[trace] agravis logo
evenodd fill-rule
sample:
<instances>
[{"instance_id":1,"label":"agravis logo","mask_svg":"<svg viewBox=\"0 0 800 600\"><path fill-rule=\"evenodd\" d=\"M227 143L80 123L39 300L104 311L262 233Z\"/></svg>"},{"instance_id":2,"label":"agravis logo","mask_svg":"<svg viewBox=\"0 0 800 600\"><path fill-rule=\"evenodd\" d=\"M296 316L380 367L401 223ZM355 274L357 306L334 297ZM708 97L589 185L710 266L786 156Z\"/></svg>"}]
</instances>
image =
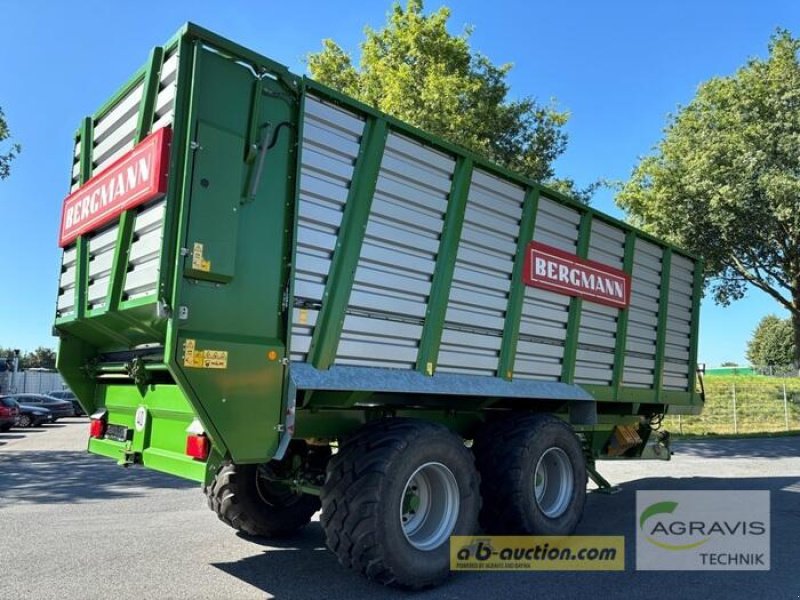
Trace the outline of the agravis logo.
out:
<instances>
[{"instance_id":1,"label":"agravis logo","mask_svg":"<svg viewBox=\"0 0 800 600\"><path fill-rule=\"evenodd\" d=\"M686 533L686 527L681 524L677 531L673 528L674 522L670 523L668 527L662 520L656 521L654 525L645 529L645 525L650 518L662 514L673 514L675 510L678 506L678 502L668 501L653 504L646 508L641 514L639 520L639 528L650 533L644 538L650 543L667 550L686 550L698 547L707 542L709 538L708 536L704 537L698 541L682 544L675 544L664 541L660 541L653 536L660 534L665 536L674 535L682 535Z\"/></svg>"},{"instance_id":2,"label":"agravis logo","mask_svg":"<svg viewBox=\"0 0 800 600\"><path fill-rule=\"evenodd\" d=\"M736 568L769 569L769 493L760 491L716 492L709 491L697 492L674 491L670 492L637 492L637 569L674 569L703 570Z\"/></svg>"}]
</instances>

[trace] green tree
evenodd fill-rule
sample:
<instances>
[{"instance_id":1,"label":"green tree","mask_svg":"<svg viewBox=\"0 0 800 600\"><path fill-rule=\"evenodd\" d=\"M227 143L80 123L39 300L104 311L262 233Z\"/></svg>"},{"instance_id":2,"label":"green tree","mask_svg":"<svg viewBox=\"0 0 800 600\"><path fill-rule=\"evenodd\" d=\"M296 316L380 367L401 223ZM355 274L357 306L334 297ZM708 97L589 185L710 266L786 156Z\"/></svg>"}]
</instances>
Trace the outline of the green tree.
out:
<instances>
[{"instance_id":1,"label":"green tree","mask_svg":"<svg viewBox=\"0 0 800 600\"><path fill-rule=\"evenodd\" d=\"M800 362L800 242L800 64L797 59L800 41L782 29L772 36L767 59L752 59L732 76L713 78L700 86L694 99L670 118L656 152L642 159L616 199L634 222L704 257L714 299L723 306L743 297L748 286L754 286L772 297L791 314L796 362Z\"/></svg>"},{"instance_id":2,"label":"green tree","mask_svg":"<svg viewBox=\"0 0 800 600\"><path fill-rule=\"evenodd\" d=\"M2 152L2 146L0 146L0 180L7 178L10 174L11 162L18 155L21 150L21 146L17 143L12 143L6 152ZM0 145L10 138L11 135L1 107L0 110Z\"/></svg>"},{"instance_id":3,"label":"green tree","mask_svg":"<svg viewBox=\"0 0 800 600\"><path fill-rule=\"evenodd\" d=\"M724 367L737 367L739 366L738 363L730 361L725 361L719 366Z\"/></svg>"},{"instance_id":4,"label":"green tree","mask_svg":"<svg viewBox=\"0 0 800 600\"><path fill-rule=\"evenodd\" d=\"M390 11L386 25L380 31L366 27L359 67L355 67L349 55L331 39L323 40L323 50L308 55L308 67L314 79L426 131L472 150L498 163L538 181L551 180L554 175L552 163L566 149L567 136L563 129L569 114L556 109L553 103L544 105L529 97L516 100L508 100L509 87L506 78L513 65L495 65L486 57L470 48L471 27L459 35L452 35L446 30L450 12L446 6L429 15L423 14L423 0L409 0L405 8L396 2ZM561 180L560 188L586 201L594 189L577 190L570 180Z\"/></svg>"},{"instance_id":5,"label":"green tree","mask_svg":"<svg viewBox=\"0 0 800 600\"><path fill-rule=\"evenodd\" d=\"M784 366L792 364L795 351L793 339L793 328L791 319L781 319L774 315L766 315L757 325L748 343L746 356L753 366Z\"/></svg>"},{"instance_id":6,"label":"green tree","mask_svg":"<svg viewBox=\"0 0 800 600\"><path fill-rule=\"evenodd\" d=\"M40 346L32 352L25 353L25 354L21 359L21 369L40 368L52 369L55 368L56 354L53 349Z\"/></svg>"}]
</instances>

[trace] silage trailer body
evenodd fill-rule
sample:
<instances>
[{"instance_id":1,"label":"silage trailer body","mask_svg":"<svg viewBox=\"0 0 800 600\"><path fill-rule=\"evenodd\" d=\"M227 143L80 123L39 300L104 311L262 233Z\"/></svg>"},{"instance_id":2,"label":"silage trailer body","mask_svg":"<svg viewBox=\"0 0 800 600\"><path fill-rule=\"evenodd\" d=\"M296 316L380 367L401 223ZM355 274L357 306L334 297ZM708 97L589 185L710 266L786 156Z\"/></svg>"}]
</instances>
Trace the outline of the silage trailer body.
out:
<instances>
[{"instance_id":1,"label":"silage trailer body","mask_svg":"<svg viewBox=\"0 0 800 600\"><path fill-rule=\"evenodd\" d=\"M548 416L574 431L592 476L595 458L669 456L665 436L653 428L664 414L697 413L703 404L696 387L697 330L702 271L697 259L602 213L394 119L195 25L186 25L167 45L153 49L146 64L99 111L83 120L76 135L70 192L63 205L60 241L63 251L55 327L61 337L58 368L93 420L90 452L203 482L212 495L226 469L279 464L266 475L302 497L323 495L338 471L329 449L374 429L436 431L472 440L508 421ZM428 480L445 482L458 479L434 470Z\"/></svg>"}]
</instances>

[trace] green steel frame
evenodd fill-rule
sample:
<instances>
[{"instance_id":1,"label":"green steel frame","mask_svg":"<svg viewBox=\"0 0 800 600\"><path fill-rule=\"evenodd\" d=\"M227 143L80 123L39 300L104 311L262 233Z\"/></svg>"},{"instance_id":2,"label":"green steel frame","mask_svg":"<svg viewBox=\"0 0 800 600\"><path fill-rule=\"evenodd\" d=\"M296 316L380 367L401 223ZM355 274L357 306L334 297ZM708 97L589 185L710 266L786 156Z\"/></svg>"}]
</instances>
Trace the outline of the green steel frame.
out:
<instances>
[{"instance_id":1,"label":"green steel frame","mask_svg":"<svg viewBox=\"0 0 800 600\"><path fill-rule=\"evenodd\" d=\"M388 132L386 121L380 118L370 118L366 122L347 200L325 289L321 308L309 351L309 361L317 368L326 369L333 363L345 318L345 311L353 285L355 273L365 234L372 201Z\"/></svg>"},{"instance_id":2,"label":"green steel frame","mask_svg":"<svg viewBox=\"0 0 800 600\"><path fill-rule=\"evenodd\" d=\"M453 177L431 288L417 360L417 370L432 376L435 372L444 326L445 318L462 230L473 170L472 160L468 157L460 157L457 161Z\"/></svg>"},{"instance_id":3,"label":"green steel frame","mask_svg":"<svg viewBox=\"0 0 800 600\"><path fill-rule=\"evenodd\" d=\"M617 323L617 327L615 337L616 342L612 384L613 392L613 397L616 401L620 399L620 391L622 386L625 362L627 339L629 309L626 307L620 311ZM629 231L626 235L625 242L623 264L623 270L628 276L632 276L636 237L635 232Z\"/></svg>"},{"instance_id":4,"label":"green steel frame","mask_svg":"<svg viewBox=\"0 0 800 600\"><path fill-rule=\"evenodd\" d=\"M574 297L570 301L569 312L562 364L561 380L568 383L572 383L574 379L576 358L578 349L580 324L583 304L582 298ZM592 220L592 213L584 212L580 220L576 255L582 259L586 259L588 255L590 240Z\"/></svg>"},{"instance_id":5,"label":"green steel frame","mask_svg":"<svg viewBox=\"0 0 800 600\"><path fill-rule=\"evenodd\" d=\"M523 202L523 210L506 312L498 369L498 375L507 380L512 380L519 333L520 322L525 294L525 287L523 283L523 270L527 245L533 238L540 195L539 187L529 187Z\"/></svg>"},{"instance_id":6,"label":"green steel frame","mask_svg":"<svg viewBox=\"0 0 800 600\"><path fill-rule=\"evenodd\" d=\"M664 251L662 259L660 289L658 324L657 331L654 376L656 395L656 402L660 401L663 391L663 377L665 358L665 353L668 315L669 309L669 285L671 268L672 250L668 248Z\"/></svg>"}]
</instances>

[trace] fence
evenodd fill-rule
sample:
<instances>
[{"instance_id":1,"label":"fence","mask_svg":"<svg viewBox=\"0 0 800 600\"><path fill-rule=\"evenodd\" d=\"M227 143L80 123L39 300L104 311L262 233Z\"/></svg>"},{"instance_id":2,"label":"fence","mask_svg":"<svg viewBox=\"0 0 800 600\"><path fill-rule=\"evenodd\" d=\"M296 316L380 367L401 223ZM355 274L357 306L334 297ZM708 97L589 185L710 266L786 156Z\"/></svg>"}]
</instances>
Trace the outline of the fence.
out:
<instances>
[{"instance_id":1,"label":"fence","mask_svg":"<svg viewBox=\"0 0 800 600\"><path fill-rule=\"evenodd\" d=\"M695 416L676 415L667 417L664 422L667 429L674 433L687 434L726 434L771 433L790 431L800 431L800 378L757 377L710 377L705 379L706 401L702 414Z\"/></svg>"},{"instance_id":2,"label":"fence","mask_svg":"<svg viewBox=\"0 0 800 600\"><path fill-rule=\"evenodd\" d=\"M757 375L773 377L786 377L795 378L800 375L798 368L792 365L769 365L765 366L742 366L705 368L705 375L709 377L724 376L752 376Z\"/></svg>"},{"instance_id":3,"label":"fence","mask_svg":"<svg viewBox=\"0 0 800 600\"><path fill-rule=\"evenodd\" d=\"M28 370L14 373L8 371L4 372L0 372L0 393L45 393L49 391L64 389L66 385L58 372Z\"/></svg>"}]
</instances>

